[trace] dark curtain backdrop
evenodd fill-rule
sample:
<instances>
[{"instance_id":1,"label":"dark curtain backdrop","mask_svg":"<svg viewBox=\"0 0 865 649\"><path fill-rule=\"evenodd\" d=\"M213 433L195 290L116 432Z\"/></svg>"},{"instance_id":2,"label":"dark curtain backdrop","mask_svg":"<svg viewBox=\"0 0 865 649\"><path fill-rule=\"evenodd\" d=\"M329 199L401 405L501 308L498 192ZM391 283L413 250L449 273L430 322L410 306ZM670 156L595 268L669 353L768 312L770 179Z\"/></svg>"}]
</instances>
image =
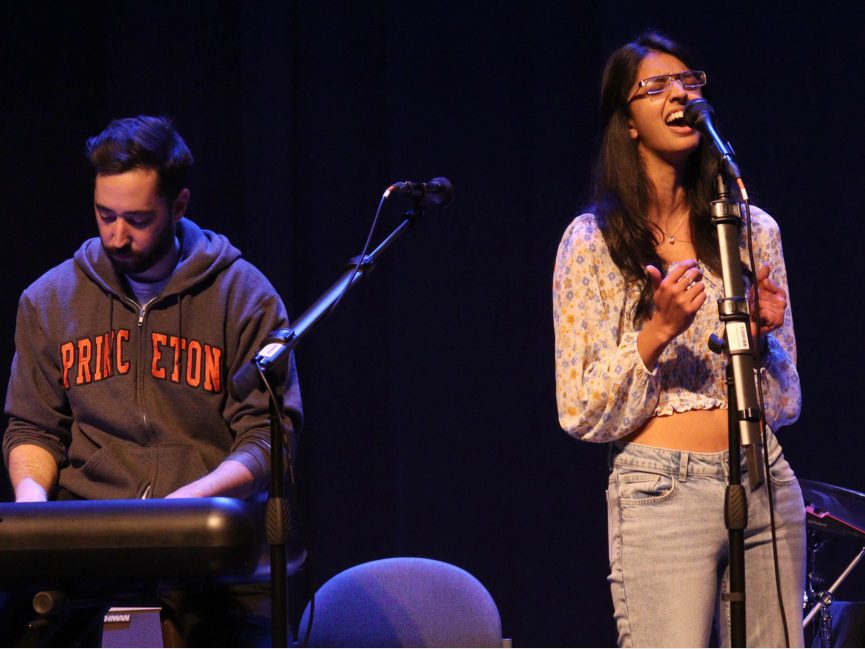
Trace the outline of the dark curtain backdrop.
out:
<instances>
[{"instance_id":1,"label":"dark curtain backdrop","mask_svg":"<svg viewBox=\"0 0 865 649\"><path fill-rule=\"evenodd\" d=\"M561 233L584 201L597 130L596 109L601 66L611 50L649 26L687 43L710 78L716 109L756 201L782 224L797 330L805 404L801 420L781 435L798 475L865 491L860 373L865 360L860 344L862 252L862 10L851 4L773 2L746 4L586 2L399 2L395 0L295 2L9 2L0 9L2 283L0 287L0 368L11 362L17 295L95 231L90 204L93 184L82 154L83 141L117 116L159 112L173 116L196 157L190 217L228 236L273 281L296 316L338 277L346 260L360 251L381 192L391 181L449 176L458 190L455 203L445 211L432 211L384 257L373 273L297 352L307 418L299 462L317 582L359 562L395 555L425 556L451 562L471 572L489 588L501 611L505 633L518 646L603 646L615 643L608 590L605 510L606 448L576 442L560 430L556 419L550 289L553 260ZM397 225L403 205L385 208L380 235Z\"/></svg>"}]
</instances>

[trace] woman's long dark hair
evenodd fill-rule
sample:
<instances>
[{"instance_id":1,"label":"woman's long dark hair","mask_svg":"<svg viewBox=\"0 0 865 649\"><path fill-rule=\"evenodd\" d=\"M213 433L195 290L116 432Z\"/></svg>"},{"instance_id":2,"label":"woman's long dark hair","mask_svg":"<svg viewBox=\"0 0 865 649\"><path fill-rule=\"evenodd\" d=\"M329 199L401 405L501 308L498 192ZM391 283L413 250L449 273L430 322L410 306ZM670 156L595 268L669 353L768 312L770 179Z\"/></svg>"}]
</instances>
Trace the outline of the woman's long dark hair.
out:
<instances>
[{"instance_id":1,"label":"woman's long dark hair","mask_svg":"<svg viewBox=\"0 0 865 649\"><path fill-rule=\"evenodd\" d=\"M654 191L640 158L636 141L630 137L628 122L630 115L628 96L635 82L639 63L652 51L673 55L690 67L689 57L679 45L655 32L647 32L614 52L609 59L603 74L601 99L602 139L595 169L592 204L589 209L596 217L612 259L623 273L627 280L636 282L640 288L640 297L633 309L633 321L636 326L650 316L653 304L653 285L644 267L649 263L663 269L665 265L656 252L657 227L648 220L647 213ZM715 179L720 169L717 159L704 137L699 146L689 157L683 181L687 203L690 209L690 226L693 244L699 259L716 273L720 272L719 252L716 232L711 222L710 205L713 198Z\"/></svg>"}]
</instances>

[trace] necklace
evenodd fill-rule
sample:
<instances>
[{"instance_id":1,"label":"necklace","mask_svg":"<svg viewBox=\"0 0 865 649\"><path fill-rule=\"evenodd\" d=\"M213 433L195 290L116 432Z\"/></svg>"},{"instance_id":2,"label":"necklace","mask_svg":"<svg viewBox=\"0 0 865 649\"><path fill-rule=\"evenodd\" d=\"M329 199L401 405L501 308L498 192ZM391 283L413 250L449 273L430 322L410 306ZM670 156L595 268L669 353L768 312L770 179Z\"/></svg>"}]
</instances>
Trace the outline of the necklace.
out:
<instances>
[{"instance_id":1,"label":"necklace","mask_svg":"<svg viewBox=\"0 0 865 649\"><path fill-rule=\"evenodd\" d=\"M658 228L667 240L667 242L671 245L675 244L676 241L675 236L681 229L684 224L688 219L689 214L686 213L680 222L676 229L671 232L665 231L658 223ZM688 240L681 240L684 241Z\"/></svg>"}]
</instances>

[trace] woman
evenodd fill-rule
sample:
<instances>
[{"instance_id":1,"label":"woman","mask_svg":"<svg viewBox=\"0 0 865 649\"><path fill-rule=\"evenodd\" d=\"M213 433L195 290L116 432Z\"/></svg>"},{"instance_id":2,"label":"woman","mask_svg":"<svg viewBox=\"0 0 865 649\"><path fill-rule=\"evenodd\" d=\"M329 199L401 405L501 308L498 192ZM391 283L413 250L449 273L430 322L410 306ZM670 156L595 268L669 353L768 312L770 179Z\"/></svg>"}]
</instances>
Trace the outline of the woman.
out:
<instances>
[{"instance_id":1,"label":"woman","mask_svg":"<svg viewBox=\"0 0 865 649\"><path fill-rule=\"evenodd\" d=\"M692 69L680 47L658 34L648 33L612 53L603 75L601 110L604 128L591 209L571 222L558 249L553 286L558 410L562 428L585 441L612 442L608 503L612 592L620 646L707 646L715 618L723 647L729 645L729 607L720 597L727 589L728 536L722 511L728 470L728 435L724 356L710 352L706 343L710 333L723 333L715 303L723 294L717 237L709 210L719 164L709 142L683 123L683 109L689 100L701 97L707 75ZM740 247L751 299L758 289L762 322L751 322L752 334L761 340L760 370L764 391L771 481L774 495L781 586L791 644L802 645L801 602L804 584L804 512L800 488L771 431L797 420L801 400L791 315L786 296L787 279L777 224L765 212L751 208L757 272L748 271L743 227ZM785 638L776 590L766 488L748 493L749 519L745 537L748 646L784 646Z\"/></svg>"}]
</instances>

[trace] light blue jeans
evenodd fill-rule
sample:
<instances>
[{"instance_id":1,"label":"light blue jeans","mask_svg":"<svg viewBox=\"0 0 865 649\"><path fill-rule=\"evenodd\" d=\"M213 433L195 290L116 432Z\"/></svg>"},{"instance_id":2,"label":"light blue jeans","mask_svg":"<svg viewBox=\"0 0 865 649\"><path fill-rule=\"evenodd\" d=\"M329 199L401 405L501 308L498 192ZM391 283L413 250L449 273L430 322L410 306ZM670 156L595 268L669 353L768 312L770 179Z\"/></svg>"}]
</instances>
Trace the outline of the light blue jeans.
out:
<instances>
[{"instance_id":1,"label":"light blue jeans","mask_svg":"<svg viewBox=\"0 0 865 649\"><path fill-rule=\"evenodd\" d=\"M620 647L707 647L714 620L721 647L730 647L729 605L719 596L728 590L728 533L724 519L724 499L729 466L728 453L691 453L635 444L615 443L612 448L609 487L607 491L611 588ZM767 449L774 497L781 586L791 646L800 647L804 644L802 625L805 561L805 516L802 493L774 435L769 433ZM785 647L781 615L776 592L767 491L765 487L750 493L746 473L743 466L743 484L747 493L749 519L745 534L746 610L747 647Z\"/></svg>"}]
</instances>

